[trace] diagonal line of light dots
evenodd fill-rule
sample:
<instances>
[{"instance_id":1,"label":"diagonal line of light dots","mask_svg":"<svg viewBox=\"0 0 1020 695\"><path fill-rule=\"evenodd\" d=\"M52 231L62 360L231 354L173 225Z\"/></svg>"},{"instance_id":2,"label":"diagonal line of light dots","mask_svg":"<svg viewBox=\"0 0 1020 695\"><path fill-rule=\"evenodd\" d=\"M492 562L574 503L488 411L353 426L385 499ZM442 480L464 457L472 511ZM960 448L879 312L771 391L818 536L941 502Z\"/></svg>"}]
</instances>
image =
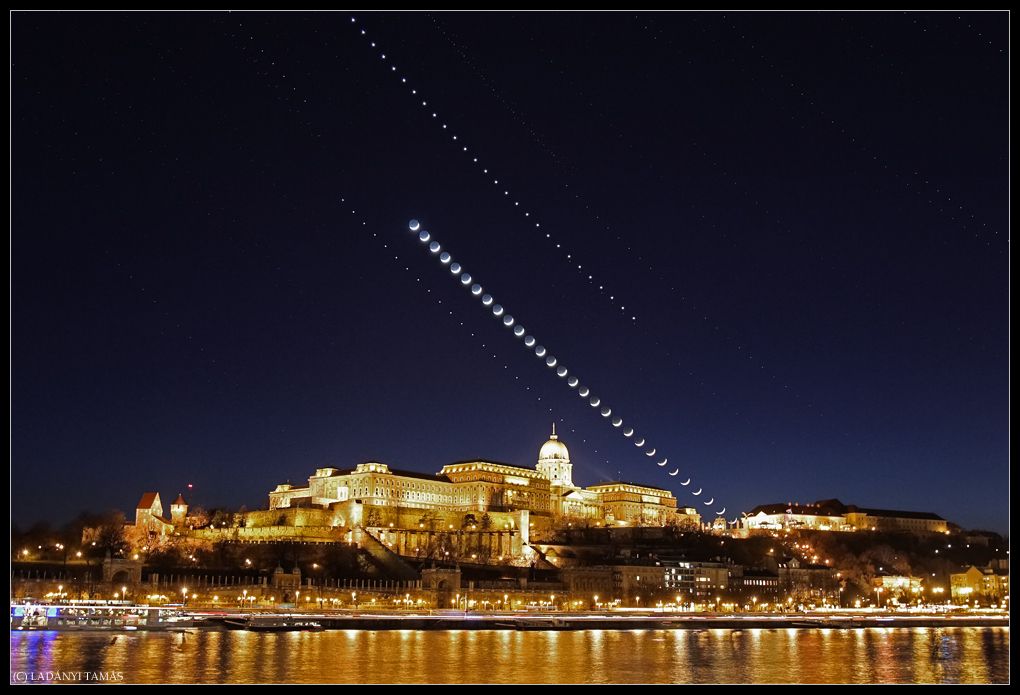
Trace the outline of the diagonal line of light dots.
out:
<instances>
[{"instance_id":1,"label":"diagonal line of light dots","mask_svg":"<svg viewBox=\"0 0 1020 695\"><path fill-rule=\"evenodd\" d=\"M531 351L551 370L594 409L613 427L640 449L644 449L645 456L651 459L656 458L658 453L656 447L648 447L645 437L637 436L633 427L625 426L622 418L614 414L612 408L596 395L563 365L505 309L460 263L455 261L450 253L423 228L417 219L411 219L407 227L450 274L496 318L520 340L525 349ZM701 503L709 508L715 504L714 495ZM668 457L663 457L662 461L656 461L657 465L664 468L668 465ZM679 466L667 474L674 477L679 475ZM727 509L723 507L714 512L718 516L723 516ZM692 495L701 496L705 492L699 487ZM691 477L680 484L686 486L691 484Z\"/></svg>"},{"instance_id":2,"label":"diagonal line of light dots","mask_svg":"<svg viewBox=\"0 0 1020 695\"><path fill-rule=\"evenodd\" d=\"M505 180L501 186L500 177L470 149L458 135L452 133L447 124L414 87L410 85L406 76L400 72L384 52L379 52L378 56L381 61L389 65L391 73L430 116L459 151L470 159L497 190L502 190L503 198L512 203L512 207L537 229L542 231L542 225L522 203L516 196L512 196ZM596 280L590 269L586 270L584 264L579 262L574 252L563 248L563 244L550 231L544 230L544 237L556 250L556 256L563 257L575 272L592 287L597 289L621 314L627 315L627 306L617 299L615 292L608 290L603 282ZM357 17L350 17L351 24L355 24L360 34L369 44L370 48L380 50L376 42L371 40L364 26L357 24ZM632 309L630 313L630 322L637 322L637 316Z\"/></svg>"},{"instance_id":3,"label":"diagonal line of light dots","mask_svg":"<svg viewBox=\"0 0 1020 695\"><path fill-rule=\"evenodd\" d=\"M476 339L482 351L493 360L500 361L499 356L473 331L462 321L458 321L452 310L447 309L442 298L435 296L430 288L424 286L420 277L415 277L415 281L436 303L451 321L457 321L458 325L466 330L471 338ZM553 408L546 405L537 387L533 388L530 384L521 380L520 375L513 375L514 382L532 397L540 404L546 407L549 413L553 414ZM399 256L394 254L388 243L378 237L378 233L373 232L371 237L379 239L383 252L402 270L406 273L411 273L411 268L403 262ZM360 222L360 227L367 228L368 224L363 218L357 218ZM341 205L350 206L345 197L340 197ZM357 217L357 210L348 206L349 212ZM502 365L503 370L509 371L509 365L504 361ZM564 422L561 417L560 422ZM606 460L607 465L610 460Z\"/></svg>"},{"instance_id":4,"label":"diagonal line of light dots","mask_svg":"<svg viewBox=\"0 0 1020 695\"><path fill-rule=\"evenodd\" d=\"M426 294L433 298L446 317L455 322L469 334L471 338L477 340L481 350L493 360L502 361L502 369L509 373L509 364L498 356L478 335L455 316L453 311L448 309L443 300L432 293L432 289L424 286L421 277L416 276L415 281L418 286L423 288ZM554 412L552 407L548 406L538 387L533 385L527 379L523 380L519 374L513 374L513 381L540 405L546 408L550 416ZM407 273L411 273L411 268L399 256L394 254L389 243L379 238L378 233L372 232L371 236L379 241L384 254L393 260L397 267ZM345 197L341 196L340 201L341 205L348 206L348 211L353 215L357 215L357 211L349 206ZM359 217L361 227L367 228L368 222ZM612 460L604 457L605 464L612 465ZM561 417L558 421L566 427L566 421ZM599 449L595 448L592 453L599 454ZM586 443L587 439L582 437L581 441ZM569 430L576 433L576 429Z\"/></svg>"},{"instance_id":5,"label":"diagonal line of light dots","mask_svg":"<svg viewBox=\"0 0 1020 695\"><path fill-rule=\"evenodd\" d=\"M547 230L543 231L540 224L527 208L522 209L520 201L514 198L512 208L526 218L529 224L533 224L540 235L556 249L555 257L561 258L593 288L598 290L599 294L608 300L612 308L627 318L626 304L619 300L615 292L608 290L601 280L597 282L592 272L584 270L584 264L578 263L574 253L563 249L562 244ZM455 134L450 134L448 125L420 94L416 88L410 86L408 79L392 63L391 57L385 53L379 52L379 61L389 64L390 74L399 79L402 85L433 120L461 153L470 158L470 162L477 167L487 180L492 176L492 183L499 190L499 178L492 175L488 165L482 163L476 153L468 148ZM745 351L746 341L734 336L721 334L720 327L717 323L714 327L714 333L733 344L741 357L758 366L760 370L766 370L765 361L761 356L754 354L749 346ZM668 275L627 244L627 251L634 251L634 260L647 265L649 273L657 274L664 282ZM678 301L696 315L701 317L704 324L708 324L711 318L691 300L686 296L681 295ZM677 366L684 367L690 377L696 380L713 397L717 397L717 391L682 363L678 361ZM575 191L575 195L594 216L596 224L604 226L607 231L611 231L610 225L605 223L600 215L595 213L590 203ZM364 26L357 25L357 18L351 17L351 23L355 24L360 34L369 44L372 49L380 50L376 42L370 39ZM632 306L629 318L631 325L638 326L637 315ZM511 199L509 188L504 187L502 197L510 203ZM769 371L771 382L780 382L779 374ZM794 397L799 401L802 395L797 391L792 391ZM666 346L666 356L673 357L673 351ZM790 384L783 384L784 392L791 392ZM671 286L673 293L680 293L677 287ZM625 243L624 238L617 234L617 240ZM552 154L552 150L543 144L542 146ZM560 161L557 155L553 154L554 160ZM812 408L814 404L808 402L808 408ZM719 166L714 161L712 166Z\"/></svg>"}]
</instances>

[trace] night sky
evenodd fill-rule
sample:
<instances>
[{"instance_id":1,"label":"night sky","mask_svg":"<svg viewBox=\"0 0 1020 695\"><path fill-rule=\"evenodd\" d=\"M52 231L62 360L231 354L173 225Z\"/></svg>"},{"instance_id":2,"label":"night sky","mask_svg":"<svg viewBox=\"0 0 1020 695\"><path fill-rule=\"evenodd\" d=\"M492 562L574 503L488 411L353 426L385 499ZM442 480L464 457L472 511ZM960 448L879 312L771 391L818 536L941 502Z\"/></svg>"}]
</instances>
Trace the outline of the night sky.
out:
<instances>
[{"instance_id":1,"label":"night sky","mask_svg":"<svg viewBox=\"0 0 1020 695\"><path fill-rule=\"evenodd\" d=\"M15 522L65 521L84 509L131 509L143 491L186 492L197 505L260 508L277 482L303 482L315 468L375 460L424 473L472 456L532 467L553 420L570 450L576 484L619 479L670 487L683 505L702 501L677 483L689 475L733 515L761 503L837 498L864 506L933 511L964 526L1006 531L1008 521L1008 14L999 13L356 14L136 13L15 13L12 17L12 513ZM407 231L414 217L551 352L658 451L649 459L530 352Z\"/></svg>"}]
</instances>

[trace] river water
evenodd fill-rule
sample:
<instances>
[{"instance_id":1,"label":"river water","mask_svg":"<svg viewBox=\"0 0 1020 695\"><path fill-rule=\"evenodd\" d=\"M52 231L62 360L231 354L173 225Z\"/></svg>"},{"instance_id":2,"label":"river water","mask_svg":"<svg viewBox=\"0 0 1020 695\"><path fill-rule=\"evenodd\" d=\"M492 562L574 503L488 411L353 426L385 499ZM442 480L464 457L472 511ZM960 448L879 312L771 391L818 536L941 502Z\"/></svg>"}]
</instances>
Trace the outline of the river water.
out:
<instances>
[{"instance_id":1,"label":"river water","mask_svg":"<svg viewBox=\"0 0 1020 695\"><path fill-rule=\"evenodd\" d=\"M370 631L340 630L320 632L254 633L243 631L197 631L186 635L154 632L114 635L99 633L11 632L11 682L52 678L55 672L65 678L95 679L97 673L121 682L152 683L825 683L1007 683L1009 676L1009 628L920 628L782 629L744 629L521 632L515 631Z\"/></svg>"}]
</instances>

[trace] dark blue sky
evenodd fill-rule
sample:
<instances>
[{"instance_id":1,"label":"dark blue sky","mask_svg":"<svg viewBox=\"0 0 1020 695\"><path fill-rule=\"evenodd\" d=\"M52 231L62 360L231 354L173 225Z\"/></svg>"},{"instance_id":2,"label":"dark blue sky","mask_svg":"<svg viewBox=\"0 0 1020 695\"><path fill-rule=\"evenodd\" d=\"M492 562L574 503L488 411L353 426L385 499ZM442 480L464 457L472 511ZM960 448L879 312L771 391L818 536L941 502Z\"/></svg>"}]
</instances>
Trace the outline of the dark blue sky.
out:
<instances>
[{"instance_id":1,"label":"dark blue sky","mask_svg":"<svg viewBox=\"0 0 1020 695\"><path fill-rule=\"evenodd\" d=\"M13 14L12 511L15 522L67 519L82 509L130 508L146 489L173 496L191 482L199 504L262 507L276 482L302 480L318 466L349 466L366 458L429 473L454 460L478 456L531 466L554 418L571 452L576 483L624 478L672 488L684 505L697 500L674 482L690 475L732 513L764 502L837 498L860 505L934 511L965 526L1006 530L1008 510L1008 15L1001 13L366 14L202 14ZM405 230L412 216L421 221L531 332L683 473L670 479L518 343Z\"/></svg>"}]
</instances>

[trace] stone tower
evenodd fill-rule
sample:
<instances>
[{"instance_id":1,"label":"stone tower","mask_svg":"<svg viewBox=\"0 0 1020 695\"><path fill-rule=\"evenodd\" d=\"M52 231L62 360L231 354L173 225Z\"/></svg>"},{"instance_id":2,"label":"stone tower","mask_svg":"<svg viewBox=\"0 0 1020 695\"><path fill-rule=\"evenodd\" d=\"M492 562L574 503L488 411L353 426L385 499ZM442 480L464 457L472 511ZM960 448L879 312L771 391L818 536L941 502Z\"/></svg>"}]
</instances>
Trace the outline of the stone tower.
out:
<instances>
[{"instance_id":1,"label":"stone tower","mask_svg":"<svg viewBox=\"0 0 1020 695\"><path fill-rule=\"evenodd\" d=\"M558 439L555 430L555 424L553 424L551 437L541 446L536 470L551 481L551 485L573 487L572 478L572 466L570 462L568 449L563 442Z\"/></svg>"},{"instance_id":2,"label":"stone tower","mask_svg":"<svg viewBox=\"0 0 1020 695\"><path fill-rule=\"evenodd\" d=\"M171 513L171 521L176 526L184 525L187 516L188 506L182 494L179 494L175 501L172 504L170 509Z\"/></svg>"}]
</instances>

